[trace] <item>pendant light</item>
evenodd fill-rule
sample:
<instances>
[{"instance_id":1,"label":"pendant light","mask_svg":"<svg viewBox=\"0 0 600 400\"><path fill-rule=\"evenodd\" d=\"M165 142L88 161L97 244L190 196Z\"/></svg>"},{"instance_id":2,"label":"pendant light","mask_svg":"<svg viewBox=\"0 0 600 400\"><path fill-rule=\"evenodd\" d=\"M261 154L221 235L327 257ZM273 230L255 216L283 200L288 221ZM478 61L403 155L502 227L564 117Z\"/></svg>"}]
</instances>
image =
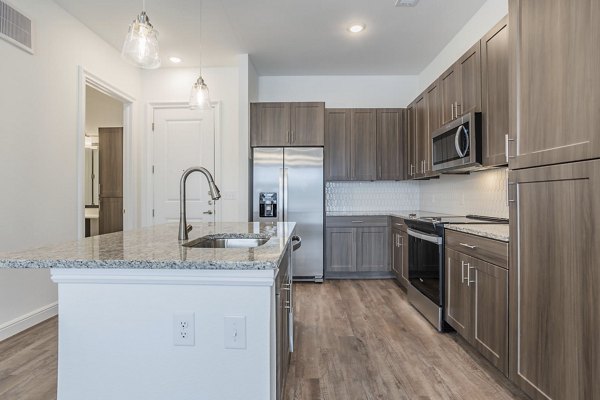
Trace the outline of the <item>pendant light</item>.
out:
<instances>
[{"instance_id":1,"label":"pendant light","mask_svg":"<svg viewBox=\"0 0 600 400\"><path fill-rule=\"evenodd\" d=\"M161 63L159 56L158 33L151 24L146 12L146 7L145 0L142 0L142 12L136 18L129 27L122 49L122 57L127 60L140 67L146 69L155 69L159 67Z\"/></svg>"},{"instance_id":2,"label":"pendant light","mask_svg":"<svg viewBox=\"0 0 600 400\"><path fill-rule=\"evenodd\" d=\"M192 109L209 110L212 108L209 94L209 90L202 76L201 69L202 44L201 40L202 24L202 12L201 14L202 6L202 1L200 1L200 34L198 38L200 46L200 60L199 64L200 73L198 78L192 87L190 95L189 106Z\"/></svg>"}]
</instances>

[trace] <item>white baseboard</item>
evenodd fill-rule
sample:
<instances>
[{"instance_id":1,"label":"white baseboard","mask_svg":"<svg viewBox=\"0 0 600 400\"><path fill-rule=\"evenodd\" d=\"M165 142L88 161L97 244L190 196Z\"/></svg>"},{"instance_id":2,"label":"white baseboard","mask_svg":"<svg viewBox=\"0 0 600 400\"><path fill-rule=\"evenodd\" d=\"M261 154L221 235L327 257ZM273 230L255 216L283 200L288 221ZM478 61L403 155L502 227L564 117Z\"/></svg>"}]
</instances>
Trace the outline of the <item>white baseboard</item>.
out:
<instances>
[{"instance_id":1,"label":"white baseboard","mask_svg":"<svg viewBox=\"0 0 600 400\"><path fill-rule=\"evenodd\" d=\"M0 325L0 342L33 326L42 322L58 314L58 303L54 302L15 319L4 324Z\"/></svg>"}]
</instances>

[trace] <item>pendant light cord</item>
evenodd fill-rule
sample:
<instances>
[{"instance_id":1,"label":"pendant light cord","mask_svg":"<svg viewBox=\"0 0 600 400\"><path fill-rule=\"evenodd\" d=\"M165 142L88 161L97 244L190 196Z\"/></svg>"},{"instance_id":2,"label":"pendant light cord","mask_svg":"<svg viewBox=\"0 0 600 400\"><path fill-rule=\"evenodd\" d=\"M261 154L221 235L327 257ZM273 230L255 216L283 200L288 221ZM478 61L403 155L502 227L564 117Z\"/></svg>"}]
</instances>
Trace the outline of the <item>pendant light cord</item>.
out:
<instances>
[{"instance_id":1,"label":"pendant light cord","mask_svg":"<svg viewBox=\"0 0 600 400\"><path fill-rule=\"evenodd\" d=\"M200 11L199 16L200 16L199 31L200 29L199 36L199 75L201 78L202 74L202 7L203 3L202 0L199 0Z\"/></svg>"},{"instance_id":2,"label":"pendant light cord","mask_svg":"<svg viewBox=\"0 0 600 400\"><path fill-rule=\"evenodd\" d=\"M146 0L142 0L142 11L145 12L146 12Z\"/></svg>"}]
</instances>

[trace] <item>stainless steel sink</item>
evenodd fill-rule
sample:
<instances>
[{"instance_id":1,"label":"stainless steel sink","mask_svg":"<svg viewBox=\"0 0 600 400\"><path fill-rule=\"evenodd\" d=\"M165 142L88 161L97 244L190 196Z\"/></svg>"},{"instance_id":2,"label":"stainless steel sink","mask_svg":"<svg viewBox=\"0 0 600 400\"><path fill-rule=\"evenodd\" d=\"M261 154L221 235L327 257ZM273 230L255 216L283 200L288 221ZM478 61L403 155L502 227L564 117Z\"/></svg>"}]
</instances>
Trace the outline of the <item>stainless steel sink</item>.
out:
<instances>
[{"instance_id":1,"label":"stainless steel sink","mask_svg":"<svg viewBox=\"0 0 600 400\"><path fill-rule=\"evenodd\" d=\"M270 238L269 236L257 234L223 234L221 235L213 235L205 236L185 243L181 246L193 248L254 248L265 244Z\"/></svg>"}]
</instances>

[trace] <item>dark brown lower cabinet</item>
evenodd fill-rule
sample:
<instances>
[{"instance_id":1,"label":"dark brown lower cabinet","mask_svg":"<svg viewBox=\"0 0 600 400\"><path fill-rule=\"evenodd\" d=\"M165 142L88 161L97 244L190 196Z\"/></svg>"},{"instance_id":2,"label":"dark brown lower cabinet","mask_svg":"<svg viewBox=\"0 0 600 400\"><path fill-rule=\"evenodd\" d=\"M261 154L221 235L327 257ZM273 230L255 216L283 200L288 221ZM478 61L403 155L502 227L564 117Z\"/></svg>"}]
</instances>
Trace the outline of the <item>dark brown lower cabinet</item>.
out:
<instances>
[{"instance_id":1,"label":"dark brown lower cabinet","mask_svg":"<svg viewBox=\"0 0 600 400\"><path fill-rule=\"evenodd\" d=\"M455 249L446 247L445 254L446 296L445 319L460 335L478 350L481 354L506 375L508 375L508 270L504 268L471 256Z\"/></svg>"},{"instance_id":2,"label":"dark brown lower cabinet","mask_svg":"<svg viewBox=\"0 0 600 400\"><path fill-rule=\"evenodd\" d=\"M389 217L328 217L326 224L326 263L325 274L326 278L375 278L392 277L389 250L390 246Z\"/></svg>"},{"instance_id":3,"label":"dark brown lower cabinet","mask_svg":"<svg viewBox=\"0 0 600 400\"><path fill-rule=\"evenodd\" d=\"M511 246L510 294L511 336L511 379L534 399L571 400L600 399L600 164L600 160L594 160L509 172L509 188L511 231L511 241L519 246Z\"/></svg>"},{"instance_id":4,"label":"dark brown lower cabinet","mask_svg":"<svg viewBox=\"0 0 600 400\"><path fill-rule=\"evenodd\" d=\"M392 227L392 250L390 253L392 258L391 263L392 271L398 282L407 289L409 284L408 275L408 236L405 225L399 224L404 226L404 228L400 228Z\"/></svg>"}]
</instances>

